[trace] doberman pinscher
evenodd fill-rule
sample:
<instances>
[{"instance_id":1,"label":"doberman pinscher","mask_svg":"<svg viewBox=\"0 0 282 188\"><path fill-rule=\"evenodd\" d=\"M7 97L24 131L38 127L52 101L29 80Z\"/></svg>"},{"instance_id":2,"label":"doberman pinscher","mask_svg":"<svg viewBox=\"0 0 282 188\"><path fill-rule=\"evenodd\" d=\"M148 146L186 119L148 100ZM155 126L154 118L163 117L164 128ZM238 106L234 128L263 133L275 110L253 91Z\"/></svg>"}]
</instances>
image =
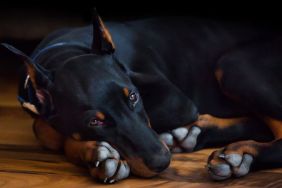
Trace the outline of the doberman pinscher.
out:
<instances>
[{"instance_id":1,"label":"doberman pinscher","mask_svg":"<svg viewBox=\"0 0 282 188\"><path fill-rule=\"evenodd\" d=\"M263 27L232 23L221 23L217 21L175 17L149 19L137 21L103 23L100 17L95 15L92 26L58 30L46 37L30 57L8 44L2 44L24 61L26 70L20 85L19 99L24 109L35 118L34 131L41 143L48 148L56 150L64 149L66 156L74 163L87 166L92 176L107 183L111 183L128 177L129 173L145 177L151 177L161 172L168 167L171 159L171 152L190 152L212 146L227 146L211 154L207 162L207 170L213 179L218 180L247 175L250 170L282 166L282 51L282 38L278 31Z\"/></svg>"}]
</instances>

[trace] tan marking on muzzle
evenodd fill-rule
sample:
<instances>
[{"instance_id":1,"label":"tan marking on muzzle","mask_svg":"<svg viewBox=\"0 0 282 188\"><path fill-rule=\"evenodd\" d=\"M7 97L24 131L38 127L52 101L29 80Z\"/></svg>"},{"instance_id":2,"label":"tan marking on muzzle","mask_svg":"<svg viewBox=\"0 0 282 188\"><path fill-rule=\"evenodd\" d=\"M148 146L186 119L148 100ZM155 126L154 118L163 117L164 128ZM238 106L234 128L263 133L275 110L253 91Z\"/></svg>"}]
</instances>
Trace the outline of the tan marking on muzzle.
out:
<instances>
[{"instance_id":1,"label":"tan marking on muzzle","mask_svg":"<svg viewBox=\"0 0 282 188\"><path fill-rule=\"evenodd\" d=\"M41 119L35 119L34 125L34 132L36 136L41 144L49 149L58 151L62 149L64 145L64 143L65 137L58 132L47 122Z\"/></svg>"},{"instance_id":2,"label":"tan marking on muzzle","mask_svg":"<svg viewBox=\"0 0 282 188\"><path fill-rule=\"evenodd\" d=\"M133 157L135 158L126 158L126 160L130 166L130 168L134 175L140 176L143 177L148 177L146 178L152 177L157 175L158 173L152 171L146 166L141 158Z\"/></svg>"}]
</instances>

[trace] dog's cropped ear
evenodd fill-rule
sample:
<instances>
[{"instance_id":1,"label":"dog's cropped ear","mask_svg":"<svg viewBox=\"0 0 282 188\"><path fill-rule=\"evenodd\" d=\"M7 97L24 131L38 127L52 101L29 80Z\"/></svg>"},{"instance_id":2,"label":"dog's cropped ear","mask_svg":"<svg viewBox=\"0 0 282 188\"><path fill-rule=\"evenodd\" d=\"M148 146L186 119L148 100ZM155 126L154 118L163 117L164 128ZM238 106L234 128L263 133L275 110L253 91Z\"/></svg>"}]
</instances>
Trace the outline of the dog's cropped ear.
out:
<instances>
[{"instance_id":1,"label":"dog's cropped ear","mask_svg":"<svg viewBox=\"0 0 282 188\"><path fill-rule=\"evenodd\" d=\"M104 24L102 20L98 14L97 15L96 9L94 9L93 14L93 33L92 48L92 52L95 54L101 54L99 55L108 54L112 54L115 50L115 46L112 40L112 38L108 30Z\"/></svg>"},{"instance_id":2,"label":"dog's cropped ear","mask_svg":"<svg viewBox=\"0 0 282 188\"><path fill-rule=\"evenodd\" d=\"M45 69L41 66L33 62L33 60L24 53L21 51L10 45L5 43L1 43L1 45L7 49L19 58L25 65L27 73L27 77L25 81L24 86L27 90L30 89L29 94L29 99L25 99L28 101L21 101L21 102L23 106L24 107L37 114L41 114L46 112L46 108L50 108L50 104L46 104L51 102L51 97L48 91L48 90L52 85L52 77L50 72ZM32 88L28 88L28 87L29 82L32 86ZM30 95L35 96L36 99L30 96ZM35 92L30 92L30 91L34 91ZM39 103L37 104L34 103Z\"/></svg>"},{"instance_id":3,"label":"dog's cropped ear","mask_svg":"<svg viewBox=\"0 0 282 188\"><path fill-rule=\"evenodd\" d=\"M17 49L11 45L5 43L1 43L1 45L17 56L25 65L27 70L27 74L28 74L30 79L32 82L34 88L37 89L44 88L48 88L52 83L51 73L45 69L41 66L33 62L31 58L21 51Z\"/></svg>"}]
</instances>

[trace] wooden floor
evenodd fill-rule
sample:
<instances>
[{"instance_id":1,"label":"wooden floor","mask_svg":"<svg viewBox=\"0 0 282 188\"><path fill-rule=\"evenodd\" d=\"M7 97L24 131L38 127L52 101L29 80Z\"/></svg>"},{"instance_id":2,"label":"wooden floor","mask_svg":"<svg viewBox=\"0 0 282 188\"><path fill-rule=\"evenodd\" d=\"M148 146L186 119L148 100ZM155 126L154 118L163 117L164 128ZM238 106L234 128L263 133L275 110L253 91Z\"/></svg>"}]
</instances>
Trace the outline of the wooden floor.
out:
<instances>
[{"instance_id":1,"label":"wooden floor","mask_svg":"<svg viewBox=\"0 0 282 188\"><path fill-rule=\"evenodd\" d=\"M89 187L121 187L125 188L136 187L201 187L205 188L210 187L282 187L282 169L268 170L253 173L243 178L230 180L222 182L213 182L208 177L204 167L208 156L212 151L212 149L204 150L189 154L180 154L174 155L171 165L167 170L155 178L149 179L143 179L135 177L131 177L128 179L117 183L113 185L107 185L99 184L90 178L86 170L69 163L62 154L56 153L43 149L37 142L32 133L31 125L32 121L19 107L16 98L16 89L15 84L12 84L2 79L0 82L1 89L0 98L0 187L25 187L29 188L34 187L46 187L50 188L59 187L65 187L69 188L74 187L84 188Z\"/></svg>"}]
</instances>

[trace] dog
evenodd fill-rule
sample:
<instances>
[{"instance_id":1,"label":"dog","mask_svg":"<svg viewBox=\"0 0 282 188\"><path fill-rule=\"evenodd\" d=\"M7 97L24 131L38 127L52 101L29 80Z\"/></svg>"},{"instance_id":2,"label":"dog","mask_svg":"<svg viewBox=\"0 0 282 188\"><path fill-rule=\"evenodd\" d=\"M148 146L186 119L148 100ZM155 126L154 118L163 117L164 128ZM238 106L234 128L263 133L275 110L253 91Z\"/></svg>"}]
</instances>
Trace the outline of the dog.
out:
<instances>
[{"instance_id":1,"label":"dog","mask_svg":"<svg viewBox=\"0 0 282 188\"><path fill-rule=\"evenodd\" d=\"M122 22L105 22L95 13L92 26L57 30L49 35L40 43L30 57L7 43L1 43L25 63L25 71L19 85L19 100L22 106L34 119L34 133L43 146L53 150L64 150L66 156L71 162L87 167L93 177L106 183L112 183L127 178L130 173L143 177L153 177L169 167L172 152L192 152L206 147L223 146L223 149L214 151L207 160L207 171L213 179L220 180L247 175L252 170L282 166L282 75L280 74L282 66L282 40L280 32L263 27L179 17L154 18L142 20Z\"/></svg>"}]
</instances>

